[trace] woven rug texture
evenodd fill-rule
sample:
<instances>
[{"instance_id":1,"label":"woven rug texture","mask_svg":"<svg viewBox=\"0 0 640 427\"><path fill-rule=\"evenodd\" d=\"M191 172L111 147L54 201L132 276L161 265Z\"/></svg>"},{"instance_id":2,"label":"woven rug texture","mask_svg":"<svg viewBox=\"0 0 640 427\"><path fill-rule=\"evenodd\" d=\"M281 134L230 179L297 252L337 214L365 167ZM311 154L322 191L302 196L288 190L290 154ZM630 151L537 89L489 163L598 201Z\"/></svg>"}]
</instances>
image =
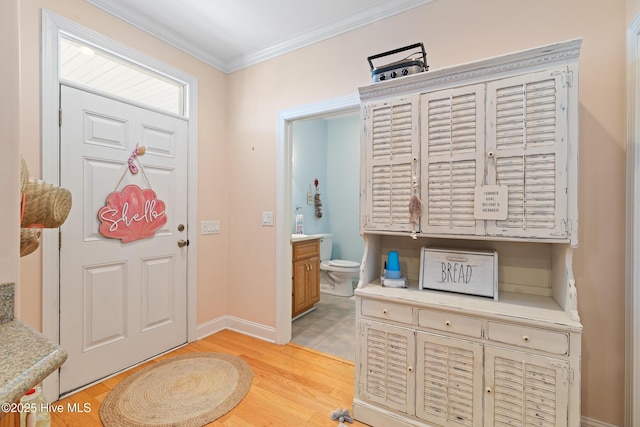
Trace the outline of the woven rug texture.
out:
<instances>
[{"instance_id":1,"label":"woven rug texture","mask_svg":"<svg viewBox=\"0 0 640 427\"><path fill-rule=\"evenodd\" d=\"M222 416L239 404L249 391L254 374L247 363L237 356L219 353L196 353L177 356L154 363L127 377L109 392L100 408L100 417L104 427L199 427L211 422Z\"/></svg>"}]
</instances>

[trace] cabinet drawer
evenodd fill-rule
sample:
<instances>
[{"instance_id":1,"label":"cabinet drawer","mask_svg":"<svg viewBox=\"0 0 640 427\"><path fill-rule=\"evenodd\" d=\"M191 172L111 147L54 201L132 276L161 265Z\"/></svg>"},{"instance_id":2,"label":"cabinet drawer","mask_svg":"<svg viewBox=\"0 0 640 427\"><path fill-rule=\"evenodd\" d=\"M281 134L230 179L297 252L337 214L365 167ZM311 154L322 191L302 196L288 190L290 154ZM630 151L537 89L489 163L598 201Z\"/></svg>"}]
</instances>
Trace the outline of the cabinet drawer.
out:
<instances>
[{"instance_id":1,"label":"cabinet drawer","mask_svg":"<svg viewBox=\"0 0 640 427\"><path fill-rule=\"evenodd\" d=\"M294 261L300 259L308 258L314 256L319 256L319 240L312 240L310 241L306 241L293 244L293 252L292 257Z\"/></svg>"},{"instance_id":2,"label":"cabinet drawer","mask_svg":"<svg viewBox=\"0 0 640 427\"><path fill-rule=\"evenodd\" d=\"M362 314L366 316L389 320L409 324L413 324L413 308L380 301L362 300Z\"/></svg>"},{"instance_id":3,"label":"cabinet drawer","mask_svg":"<svg viewBox=\"0 0 640 427\"><path fill-rule=\"evenodd\" d=\"M478 338L482 338L482 320L445 312L424 309L419 311L418 316L418 325L422 327L434 329L449 333L459 334Z\"/></svg>"},{"instance_id":4,"label":"cabinet drawer","mask_svg":"<svg viewBox=\"0 0 640 427\"><path fill-rule=\"evenodd\" d=\"M493 322L489 322L487 336L489 340L547 352L560 355L568 355L569 351L569 335L566 333L556 332L516 325L511 325Z\"/></svg>"}]
</instances>

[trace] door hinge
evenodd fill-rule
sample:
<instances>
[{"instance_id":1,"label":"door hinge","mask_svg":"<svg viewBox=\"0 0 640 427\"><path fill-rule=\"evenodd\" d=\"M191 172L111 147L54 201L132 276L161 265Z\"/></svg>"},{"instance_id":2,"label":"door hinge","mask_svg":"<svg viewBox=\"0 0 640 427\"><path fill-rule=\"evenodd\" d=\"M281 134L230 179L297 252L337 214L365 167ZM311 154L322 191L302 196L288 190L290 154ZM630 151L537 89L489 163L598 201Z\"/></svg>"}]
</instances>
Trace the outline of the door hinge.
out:
<instances>
[{"instance_id":1,"label":"door hinge","mask_svg":"<svg viewBox=\"0 0 640 427\"><path fill-rule=\"evenodd\" d=\"M62 123L62 111L63 110L59 109L59 127L61 127Z\"/></svg>"},{"instance_id":2,"label":"door hinge","mask_svg":"<svg viewBox=\"0 0 640 427\"><path fill-rule=\"evenodd\" d=\"M573 84L573 73L572 71L568 71L564 73L563 72L562 79L563 83L563 87L571 87Z\"/></svg>"}]
</instances>

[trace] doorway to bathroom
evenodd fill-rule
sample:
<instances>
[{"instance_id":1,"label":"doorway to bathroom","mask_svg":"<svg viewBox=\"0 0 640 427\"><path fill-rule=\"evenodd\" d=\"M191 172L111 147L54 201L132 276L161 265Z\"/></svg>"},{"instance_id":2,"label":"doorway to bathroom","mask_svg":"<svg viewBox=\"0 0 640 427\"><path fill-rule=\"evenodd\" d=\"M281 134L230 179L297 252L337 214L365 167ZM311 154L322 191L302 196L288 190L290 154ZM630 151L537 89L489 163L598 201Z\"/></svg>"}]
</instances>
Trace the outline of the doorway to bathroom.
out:
<instances>
[{"instance_id":1,"label":"doorway to bathroom","mask_svg":"<svg viewBox=\"0 0 640 427\"><path fill-rule=\"evenodd\" d=\"M345 274L350 286L356 285L364 247L359 231L360 138L360 122L358 109L337 114L331 113L317 117L293 121L291 139L292 148L291 163L291 233L303 233L309 235L330 235L329 246L321 244L320 299L313 310L293 320L291 334L291 342L349 360L354 360L355 316L355 303L351 293L347 295L345 291L336 292L337 286L336 272L328 271L325 265L328 260L351 261L355 266L353 274Z\"/></svg>"}]
</instances>

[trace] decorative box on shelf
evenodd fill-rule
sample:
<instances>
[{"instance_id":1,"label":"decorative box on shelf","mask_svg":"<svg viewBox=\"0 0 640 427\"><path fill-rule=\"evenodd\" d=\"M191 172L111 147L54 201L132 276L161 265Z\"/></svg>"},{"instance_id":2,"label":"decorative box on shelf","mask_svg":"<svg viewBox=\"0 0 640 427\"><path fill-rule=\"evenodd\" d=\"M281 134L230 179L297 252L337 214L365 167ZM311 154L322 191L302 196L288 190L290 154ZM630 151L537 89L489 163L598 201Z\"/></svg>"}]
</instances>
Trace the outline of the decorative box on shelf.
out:
<instances>
[{"instance_id":1,"label":"decorative box on shelf","mask_svg":"<svg viewBox=\"0 0 640 427\"><path fill-rule=\"evenodd\" d=\"M466 250L429 247L422 247L421 252L419 282L419 289L429 289L445 291L488 297L498 300L498 255L496 250Z\"/></svg>"}]
</instances>

